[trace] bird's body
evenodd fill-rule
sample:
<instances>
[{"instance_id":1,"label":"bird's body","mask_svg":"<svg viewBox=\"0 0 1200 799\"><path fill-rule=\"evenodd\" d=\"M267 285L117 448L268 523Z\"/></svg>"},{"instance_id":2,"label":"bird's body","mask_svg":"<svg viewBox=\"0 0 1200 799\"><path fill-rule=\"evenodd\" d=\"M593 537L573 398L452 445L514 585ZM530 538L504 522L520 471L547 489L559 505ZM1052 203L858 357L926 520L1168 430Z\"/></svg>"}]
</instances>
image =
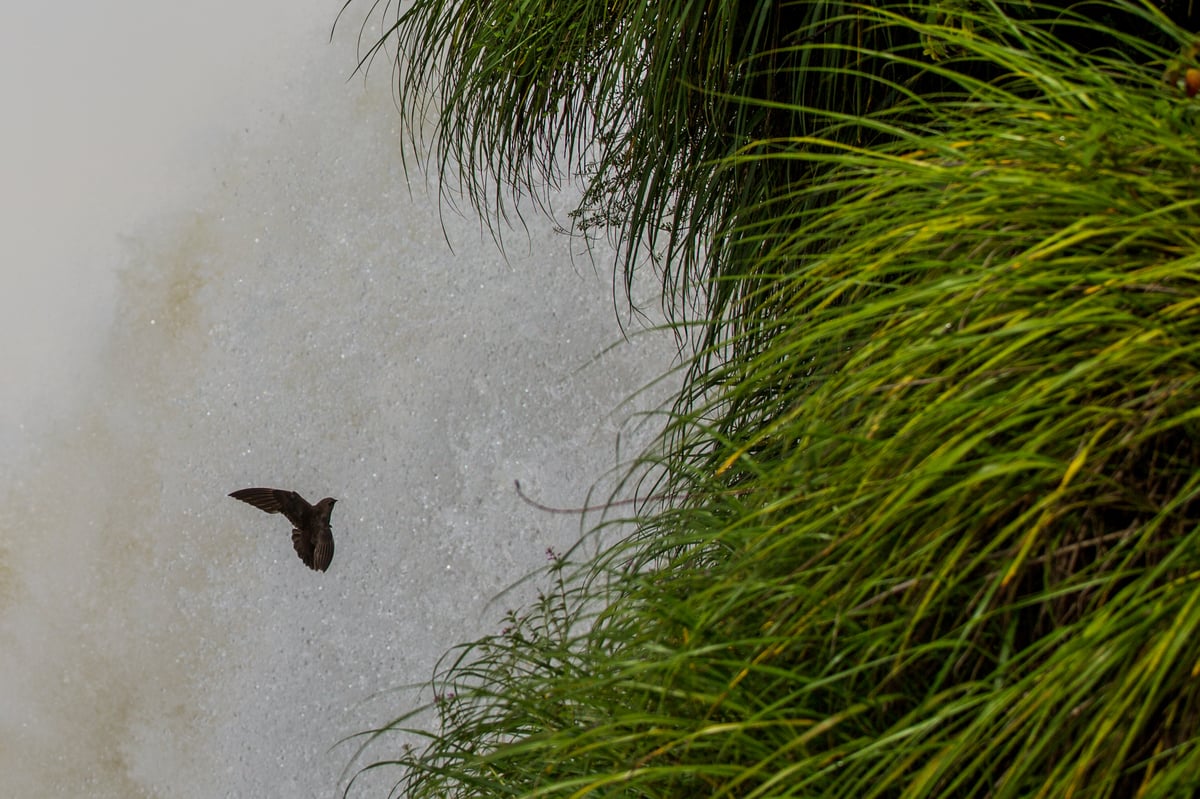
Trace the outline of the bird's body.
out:
<instances>
[{"instance_id":1,"label":"bird's body","mask_svg":"<svg viewBox=\"0 0 1200 799\"><path fill-rule=\"evenodd\" d=\"M324 571L329 567L334 551L334 543L330 523L330 516L336 500L328 497L312 505L295 492L287 490L268 488L247 488L232 492L229 496L254 506L268 513L282 513L293 525L292 539L295 551L302 561L313 570Z\"/></svg>"}]
</instances>

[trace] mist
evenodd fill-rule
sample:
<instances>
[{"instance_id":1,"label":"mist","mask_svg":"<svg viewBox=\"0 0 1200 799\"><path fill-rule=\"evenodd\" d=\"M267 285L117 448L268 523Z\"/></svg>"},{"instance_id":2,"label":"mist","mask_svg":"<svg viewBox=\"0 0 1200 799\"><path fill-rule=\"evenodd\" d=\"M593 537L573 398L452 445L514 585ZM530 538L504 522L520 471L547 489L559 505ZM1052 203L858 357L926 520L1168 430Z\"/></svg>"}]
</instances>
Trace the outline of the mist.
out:
<instances>
[{"instance_id":1,"label":"mist","mask_svg":"<svg viewBox=\"0 0 1200 799\"><path fill-rule=\"evenodd\" d=\"M607 254L592 259L550 219L531 213L501 253L476 219L440 207L424 177L401 164L396 112L386 70L352 78L357 21L327 41L337 3L208 4L202 11L127 1L110 10L20 9L6 58L45 66L11 95L21 120L4 143L7 173L18 175L4 207L14 290L5 296L3 384L4 515L0 516L0 789L12 796L176 797L340 795L355 744L338 742L430 698L416 689L450 646L499 629L504 610L532 596L537 581L500 596L507 587L576 543L589 518L538 511L515 496L513 480L550 505L583 505L594 485L600 498L655 431L656 421L638 415L664 393L634 394L671 365L670 336L622 332ZM295 489L311 501L333 495L337 553L327 573L310 572L292 552L288 523L226 497L233 489L259 485ZM392 779L363 781L363 795L385 795ZM555 200L561 222L574 201L569 192Z\"/></svg>"}]
</instances>

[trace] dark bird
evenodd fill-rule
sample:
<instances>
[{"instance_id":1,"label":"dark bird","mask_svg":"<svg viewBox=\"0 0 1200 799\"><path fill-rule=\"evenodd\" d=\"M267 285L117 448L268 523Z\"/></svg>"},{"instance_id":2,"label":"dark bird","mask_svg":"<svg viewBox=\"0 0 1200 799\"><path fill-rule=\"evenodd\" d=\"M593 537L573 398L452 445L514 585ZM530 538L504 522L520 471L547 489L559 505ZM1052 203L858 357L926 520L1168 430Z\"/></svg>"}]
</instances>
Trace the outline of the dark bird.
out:
<instances>
[{"instance_id":1,"label":"dark bird","mask_svg":"<svg viewBox=\"0 0 1200 799\"><path fill-rule=\"evenodd\" d=\"M315 505L311 505L294 491L268 488L247 488L232 492L229 496L254 506L268 513L281 513L293 524L292 541L296 552L305 565L314 570L325 571L330 565L334 552L334 541L331 530L330 517L336 500L328 497L321 500Z\"/></svg>"}]
</instances>

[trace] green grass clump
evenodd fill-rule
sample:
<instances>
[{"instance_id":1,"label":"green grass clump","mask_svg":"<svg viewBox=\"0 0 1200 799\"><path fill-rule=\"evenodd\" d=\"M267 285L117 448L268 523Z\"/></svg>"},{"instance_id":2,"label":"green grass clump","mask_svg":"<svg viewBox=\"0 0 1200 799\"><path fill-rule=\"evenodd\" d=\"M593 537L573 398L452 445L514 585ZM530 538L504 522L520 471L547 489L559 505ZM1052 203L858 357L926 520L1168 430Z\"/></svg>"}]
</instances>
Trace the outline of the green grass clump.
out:
<instances>
[{"instance_id":1,"label":"green grass clump","mask_svg":"<svg viewBox=\"0 0 1200 799\"><path fill-rule=\"evenodd\" d=\"M725 298L703 323L708 341L663 438L665 505L645 508L636 533L594 558L553 564L555 590L510 619L509 630L459 649L434 678L440 728L425 735L427 747L384 758L370 768L401 767L397 791L409 796L848 797L1175 797L1200 791L1200 120L1200 106L1160 79L1168 54L1117 30L1091 30L1122 45L1081 52L1061 37L1087 21L1027 3L1028 15L1003 15L1003 4L960 4L953 16L904 17L864 6L855 11L868 25L906 26L925 49L891 56L942 87L936 94L882 78L895 100L855 119L805 106L805 131L746 140L717 165L733 174L808 175L775 183L721 218L714 291ZM1135 14L1183 42L1148 4L1093 4ZM843 45L806 38L784 57L801 64L807 51ZM375 735L373 747L407 724L404 716Z\"/></svg>"}]
</instances>

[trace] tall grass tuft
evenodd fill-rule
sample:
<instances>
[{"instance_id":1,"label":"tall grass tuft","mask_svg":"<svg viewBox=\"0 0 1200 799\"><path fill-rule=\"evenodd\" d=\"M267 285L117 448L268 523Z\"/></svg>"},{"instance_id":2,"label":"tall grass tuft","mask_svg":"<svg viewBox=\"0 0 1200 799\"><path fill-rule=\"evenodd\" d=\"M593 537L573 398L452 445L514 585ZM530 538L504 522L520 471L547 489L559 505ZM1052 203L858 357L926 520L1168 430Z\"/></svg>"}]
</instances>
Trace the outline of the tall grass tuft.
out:
<instances>
[{"instance_id":1,"label":"tall grass tuft","mask_svg":"<svg viewBox=\"0 0 1200 799\"><path fill-rule=\"evenodd\" d=\"M453 652L433 680L439 728L423 732L428 746L383 757L369 768L398 768L397 793L415 797L1175 797L1200 789L1200 106L1161 74L1188 39L1148 3L1094 3L1079 14L1035 3L932 3L928 15L900 6L800 3L780 6L798 15L837 5L825 34L850 23L915 45L861 49L872 68L827 67L852 50L810 26L770 55L784 86L841 70L869 89L861 113L805 101L804 92L726 94L727 84L696 81L696 91L761 122L710 164L725 210L708 221L705 309L705 346L662 439L665 505L644 507L636 532L595 558L555 560L542 603L512 614L507 630ZM367 736L373 753L419 711ZM605 13L649 13L654 4L604 4ZM767 175L752 192L727 194L749 175ZM799 128L766 124L771 113L805 120ZM1133 18L1151 37L1102 23ZM740 30L728 20L709 32Z\"/></svg>"},{"instance_id":2,"label":"tall grass tuft","mask_svg":"<svg viewBox=\"0 0 1200 799\"><path fill-rule=\"evenodd\" d=\"M581 0L423 0L407 5L375 0L363 24L363 66L392 58L409 155L429 159L446 186L462 191L499 229L518 212L518 200L544 201L547 191L567 180L583 180L584 198L571 215L577 232L588 237L612 233L620 247L627 282L636 266L652 263L661 271L667 308L685 320L699 313L719 314L733 282L715 280L728 258L719 252L735 240L712 238L743 210L770 197L778 185L807 177L785 162L727 160L746 144L766 138L811 134L836 113L851 130L857 117L896 101L893 83L916 78L905 63L880 54L921 46L909 25L848 2L644 2ZM942 3L882 3L921 16ZM702 345L708 328L680 325L680 332L696 331ZM376 20L383 35L366 33Z\"/></svg>"}]
</instances>

